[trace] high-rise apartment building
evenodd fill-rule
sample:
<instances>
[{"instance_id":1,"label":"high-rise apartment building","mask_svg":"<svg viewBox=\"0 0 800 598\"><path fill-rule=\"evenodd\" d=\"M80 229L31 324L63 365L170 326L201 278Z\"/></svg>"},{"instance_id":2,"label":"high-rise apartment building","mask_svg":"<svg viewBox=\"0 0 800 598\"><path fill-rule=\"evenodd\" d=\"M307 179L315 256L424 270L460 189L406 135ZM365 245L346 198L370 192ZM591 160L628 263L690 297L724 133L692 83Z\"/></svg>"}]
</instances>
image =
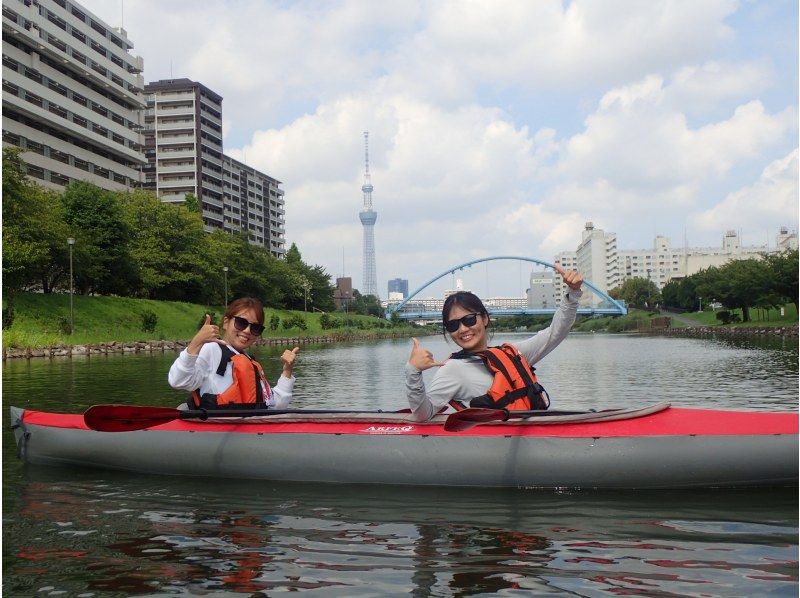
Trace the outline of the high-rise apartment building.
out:
<instances>
[{"instance_id":1,"label":"high-rise apartment building","mask_svg":"<svg viewBox=\"0 0 800 598\"><path fill-rule=\"evenodd\" d=\"M162 201L182 203L189 192L196 196L200 204L205 229L210 232L219 229L229 232L246 233L250 242L268 249L276 258L285 255L285 225L284 192L280 188L281 182L223 153L222 124L222 97L204 85L186 78L154 81L146 85L147 109L145 115L145 141L148 163L144 171L144 187L153 190Z\"/></svg>"},{"instance_id":2,"label":"high-rise apartment building","mask_svg":"<svg viewBox=\"0 0 800 598\"><path fill-rule=\"evenodd\" d=\"M554 257L554 262L559 264L565 271L577 270L577 256L575 251L561 251ZM553 278L554 296L555 303L559 305L568 291L568 289L560 275L556 274Z\"/></svg>"},{"instance_id":3,"label":"high-rise apartment building","mask_svg":"<svg viewBox=\"0 0 800 598\"><path fill-rule=\"evenodd\" d=\"M223 182L224 230L228 232L237 232L246 233L251 243L267 248L276 257L285 256L285 227L284 192L279 187L281 182L224 154L223 156Z\"/></svg>"},{"instance_id":4,"label":"high-rise apartment building","mask_svg":"<svg viewBox=\"0 0 800 598\"><path fill-rule=\"evenodd\" d=\"M595 229L593 222L587 222L582 235L582 239L576 251L576 269L583 274L584 279L590 281L596 288L606 293L620 284L618 268L617 241L615 233L607 233L600 229ZM601 300L598 296L591 293L585 293L580 303L587 305L597 305Z\"/></svg>"},{"instance_id":5,"label":"high-rise apartment building","mask_svg":"<svg viewBox=\"0 0 800 598\"><path fill-rule=\"evenodd\" d=\"M223 185L222 97L201 84L184 78L151 82L144 86L148 107L145 113L145 142L148 164L144 171L144 186L154 191L161 201L182 203L189 192L199 199L204 224L207 231L224 228Z\"/></svg>"},{"instance_id":6,"label":"high-rise apartment building","mask_svg":"<svg viewBox=\"0 0 800 598\"><path fill-rule=\"evenodd\" d=\"M123 189L140 184L140 167L146 163L142 147L141 123L143 102L142 58L131 54L132 44L123 28L113 28L77 3L65 0L3 0L3 72L2 117L3 145L21 147L29 176L44 186L62 188L73 180L86 180L106 189Z\"/></svg>"}]
</instances>

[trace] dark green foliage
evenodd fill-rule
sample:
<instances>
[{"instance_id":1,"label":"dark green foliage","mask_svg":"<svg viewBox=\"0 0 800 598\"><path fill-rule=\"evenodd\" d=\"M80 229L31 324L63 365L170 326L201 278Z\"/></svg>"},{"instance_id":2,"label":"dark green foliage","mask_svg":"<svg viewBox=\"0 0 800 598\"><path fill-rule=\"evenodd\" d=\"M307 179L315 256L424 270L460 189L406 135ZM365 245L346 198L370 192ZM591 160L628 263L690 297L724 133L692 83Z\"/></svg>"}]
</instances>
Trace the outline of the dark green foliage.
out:
<instances>
[{"instance_id":1,"label":"dark green foliage","mask_svg":"<svg viewBox=\"0 0 800 598\"><path fill-rule=\"evenodd\" d=\"M331 316L327 313L323 313L320 317L320 325L323 330L326 330L332 328L332 320Z\"/></svg>"},{"instance_id":2,"label":"dark green foliage","mask_svg":"<svg viewBox=\"0 0 800 598\"><path fill-rule=\"evenodd\" d=\"M766 254L760 259L733 260L719 267L711 267L686 278L668 282L662 292L664 306L686 310L698 309L701 299L704 304L715 300L728 309L741 309L743 322L750 321L750 308L770 308L791 302L797 304L798 282L798 251L794 250L778 254Z\"/></svg>"},{"instance_id":3,"label":"dark green foliage","mask_svg":"<svg viewBox=\"0 0 800 598\"><path fill-rule=\"evenodd\" d=\"M267 249L249 244L247 236L219 232L205 234L196 196L189 194L182 205L163 203L148 191L109 192L87 182L73 182L60 195L27 180L19 149L3 149L3 289L7 303L13 300L14 293L24 290L40 290L46 293L69 288L69 254L68 237L74 237L73 258L75 289L78 294L101 294L216 304L224 302L224 267L228 267L228 299L252 295L270 307L329 311L334 310L333 287L324 268L304 264L296 245L289 249L286 260L276 259Z\"/></svg>"},{"instance_id":4,"label":"dark green foliage","mask_svg":"<svg viewBox=\"0 0 800 598\"><path fill-rule=\"evenodd\" d=\"M64 335L69 335L73 332L70 320L68 317L62 316L57 317L57 325L60 333Z\"/></svg>"},{"instance_id":5,"label":"dark green foliage","mask_svg":"<svg viewBox=\"0 0 800 598\"><path fill-rule=\"evenodd\" d=\"M288 330L293 328L297 328L301 330L307 330L307 325L305 319L299 315L294 315L284 318L283 323L284 329Z\"/></svg>"},{"instance_id":6,"label":"dark green foliage","mask_svg":"<svg viewBox=\"0 0 800 598\"><path fill-rule=\"evenodd\" d=\"M2 325L3 329L7 329L13 324L14 316L14 306L10 303L2 307Z\"/></svg>"},{"instance_id":7,"label":"dark green foliage","mask_svg":"<svg viewBox=\"0 0 800 598\"><path fill-rule=\"evenodd\" d=\"M280 320L279 316L273 314L270 318L269 321L269 328L274 331L277 330L280 324Z\"/></svg>"},{"instance_id":8,"label":"dark green foliage","mask_svg":"<svg viewBox=\"0 0 800 598\"><path fill-rule=\"evenodd\" d=\"M140 314L142 324L141 328L143 332L154 332L157 325L158 320L158 316L153 311L147 310Z\"/></svg>"},{"instance_id":9,"label":"dark green foliage","mask_svg":"<svg viewBox=\"0 0 800 598\"><path fill-rule=\"evenodd\" d=\"M617 290L618 297L626 302L628 306L635 307L641 309L654 309L662 301L662 297L656 284L648 279L635 277L625 281L621 287Z\"/></svg>"}]
</instances>

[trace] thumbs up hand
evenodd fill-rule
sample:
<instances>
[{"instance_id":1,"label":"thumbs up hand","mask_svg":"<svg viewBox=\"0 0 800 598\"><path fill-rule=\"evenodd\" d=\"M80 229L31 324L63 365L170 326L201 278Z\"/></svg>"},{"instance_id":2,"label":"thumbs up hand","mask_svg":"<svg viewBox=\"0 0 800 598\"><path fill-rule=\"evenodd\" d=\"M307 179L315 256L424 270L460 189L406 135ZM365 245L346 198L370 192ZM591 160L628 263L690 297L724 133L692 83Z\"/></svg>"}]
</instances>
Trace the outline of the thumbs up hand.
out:
<instances>
[{"instance_id":1,"label":"thumbs up hand","mask_svg":"<svg viewBox=\"0 0 800 598\"><path fill-rule=\"evenodd\" d=\"M287 378L291 378L293 372L293 368L295 363L297 354L299 353L300 349L299 347L295 347L291 350L285 350L281 356L281 360L283 364L283 368L282 375Z\"/></svg>"},{"instance_id":2,"label":"thumbs up hand","mask_svg":"<svg viewBox=\"0 0 800 598\"><path fill-rule=\"evenodd\" d=\"M409 359L409 363L418 370L423 371L432 367L438 367L443 365L443 362L438 362L434 360L433 354L429 351L424 349L417 338L412 338L412 350Z\"/></svg>"},{"instance_id":3,"label":"thumbs up hand","mask_svg":"<svg viewBox=\"0 0 800 598\"><path fill-rule=\"evenodd\" d=\"M216 342L219 338L219 327L212 323L211 316L206 314L204 323L192 339L187 347L187 352L192 355L197 355L204 344L210 342Z\"/></svg>"}]
</instances>

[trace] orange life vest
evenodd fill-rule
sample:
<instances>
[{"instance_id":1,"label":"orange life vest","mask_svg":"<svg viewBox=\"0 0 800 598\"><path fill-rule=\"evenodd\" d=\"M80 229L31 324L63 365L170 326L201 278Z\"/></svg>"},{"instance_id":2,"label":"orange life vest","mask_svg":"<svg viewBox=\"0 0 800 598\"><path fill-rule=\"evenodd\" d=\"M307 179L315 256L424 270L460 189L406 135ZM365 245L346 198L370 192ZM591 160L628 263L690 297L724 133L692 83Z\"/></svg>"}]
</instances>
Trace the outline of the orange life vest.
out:
<instances>
[{"instance_id":1,"label":"orange life vest","mask_svg":"<svg viewBox=\"0 0 800 598\"><path fill-rule=\"evenodd\" d=\"M451 358L462 359L475 356L480 358L494 377L493 383L487 393L470 400L470 407L516 410L546 410L550 404L549 395L539 383L535 374L535 370L512 344L504 344L498 347L490 347L484 350L474 352L462 351L452 354ZM449 403L457 410L465 409L464 405L454 400Z\"/></svg>"},{"instance_id":2,"label":"orange life vest","mask_svg":"<svg viewBox=\"0 0 800 598\"><path fill-rule=\"evenodd\" d=\"M230 363L232 367L232 385L220 394L205 393L201 397L199 389L193 391L188 403L191 409L239 408L256 409L267 408L267 401L271 396L271 390L261 365L256 361L244 353L236 353L223 343L219 343L222 354L216 373L220 376L224 376Z\"/></svg>"}]
</instances>

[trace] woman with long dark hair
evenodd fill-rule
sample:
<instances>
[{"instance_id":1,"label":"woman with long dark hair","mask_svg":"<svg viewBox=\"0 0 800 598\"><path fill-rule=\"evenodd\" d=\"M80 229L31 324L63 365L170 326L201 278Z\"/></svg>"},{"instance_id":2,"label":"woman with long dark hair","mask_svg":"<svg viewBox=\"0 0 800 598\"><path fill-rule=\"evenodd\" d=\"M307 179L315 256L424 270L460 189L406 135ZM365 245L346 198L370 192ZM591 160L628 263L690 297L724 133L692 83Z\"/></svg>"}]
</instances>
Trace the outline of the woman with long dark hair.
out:
<instances>
[{"instance_id":1,"label":"woman with long dark hair","mask_svg":"<svg viewBox=\"0 0 800 598\"><path fill-rule=\"evenodd\" d=\"M565 339L575 320L583 279L577 271L565 271L556 263L555 268L569 289L556 312L549 327L520 343L490 347L488 332L490 321L488 312L480 299L470 292L458 292L449 296L444 303L442 314L443 326L450 339L462 349L443 362L436 361L430 351L424 349L416 338L412 340L413 346L406 368L407 397L415 419L424 422L449 405L457 410L467 407L503 408L516 410L546 409L551 401L538 381L532 366L551 351ZM421 372L432 367L440 367L426 390Z\"/></svg>"}]
</instances>

